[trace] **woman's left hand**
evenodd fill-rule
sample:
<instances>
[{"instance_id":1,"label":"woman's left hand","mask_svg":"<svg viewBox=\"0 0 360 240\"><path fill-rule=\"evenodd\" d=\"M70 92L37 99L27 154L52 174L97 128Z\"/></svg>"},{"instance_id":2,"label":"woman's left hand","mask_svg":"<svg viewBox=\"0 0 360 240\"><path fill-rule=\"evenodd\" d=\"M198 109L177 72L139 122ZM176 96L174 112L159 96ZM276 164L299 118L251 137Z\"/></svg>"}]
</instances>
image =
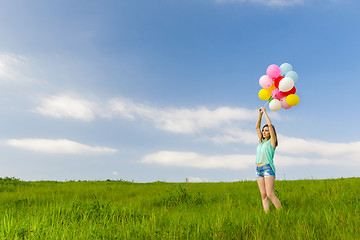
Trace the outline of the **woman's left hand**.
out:
<instances>
[{"instance_id":1,"label":"woman's left hand","mask_svg":"<svg viewBox=\"0 0 360 240\"><path fill-rule=\"evenodd\" d=\"M260 109L261 114L262 113L266 113L266 110L264 106L263 105Z\"/></svg>"}]
</instances>

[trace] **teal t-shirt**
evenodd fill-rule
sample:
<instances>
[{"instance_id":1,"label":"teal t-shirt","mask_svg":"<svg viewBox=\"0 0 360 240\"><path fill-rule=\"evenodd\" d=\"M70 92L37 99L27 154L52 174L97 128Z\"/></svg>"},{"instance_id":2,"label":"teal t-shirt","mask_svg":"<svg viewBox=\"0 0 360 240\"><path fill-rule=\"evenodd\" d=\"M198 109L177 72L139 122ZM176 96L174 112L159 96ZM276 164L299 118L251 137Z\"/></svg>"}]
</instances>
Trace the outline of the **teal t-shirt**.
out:
<instances>
[{"instance_id":1,"label":"teal t-shirt","mask_svg":"<svg viewBox=\"0 0 360 240\"><path fill-rule=\"evenodd\" d=\"M257 153L256 160L255 164L265 163L266 164L270 164L271 167L275 174L275 167L273 161L275 151L275 147L274 149L271 144L270 139L266 140L264 139L259 145L257 148Z\"/></svg>"}]
</instances>

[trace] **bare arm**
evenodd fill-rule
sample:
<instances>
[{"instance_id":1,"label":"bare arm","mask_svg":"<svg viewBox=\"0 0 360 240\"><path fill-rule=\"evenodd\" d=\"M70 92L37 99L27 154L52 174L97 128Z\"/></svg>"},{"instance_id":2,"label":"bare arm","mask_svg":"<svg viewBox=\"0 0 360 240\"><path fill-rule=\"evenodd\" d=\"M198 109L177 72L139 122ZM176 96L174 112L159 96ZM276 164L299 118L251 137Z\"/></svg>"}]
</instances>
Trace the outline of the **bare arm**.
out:
<instances>
[{"instance_id":1,"label":"bare arm","mask_svg":"<svg viewBox=\"0 0 360 240\"><path fill-rule=\"evenodd\" d=\"M272 125L272 123L268 115L267 115L265 107L263 107L259 109L263 112L263 113L265 117L267 123L269 127L270 137L271 135L270 142L273 148L277 147L276 146L277 141L277 137L275 133L274 129Z\"/></svg>"},{"instance_id":2,"label":"bare arm","mask_svg":"<svg viewBox=\"0 0 360 240\"><path fill-rule=\"evenodd\" d=\"M257 134L259 138L260 143L262 139L262 133L260 129L261 125L261 121L263 113L262 112L260 108L259 110L259 115L257 120L256 127Z\"/></svg>"}]
</instances>

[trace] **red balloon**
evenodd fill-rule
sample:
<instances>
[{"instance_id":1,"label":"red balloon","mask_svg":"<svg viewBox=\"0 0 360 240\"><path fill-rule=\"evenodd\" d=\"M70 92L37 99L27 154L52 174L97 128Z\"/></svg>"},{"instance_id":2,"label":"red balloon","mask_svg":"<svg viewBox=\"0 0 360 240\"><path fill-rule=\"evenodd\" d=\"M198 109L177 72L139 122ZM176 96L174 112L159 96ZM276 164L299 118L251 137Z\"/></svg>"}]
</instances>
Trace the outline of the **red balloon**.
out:
<instances>
[{"instance_id":1,"label":"red balloon","mask_svg":"<svg viewBox=\"0 0 360 240\"><path fill-rule=\"evenodd\" d=\"M274 84L277 89L279 87L279 83L284 77L285 76L281 76L281 75L275 79L274 80Z\"/></svg>"},{"instance_id":2,"label":"red balloon","mask_svg":"<svg viewBox=\"0 0 360 240\"><path fill-rule=\"evenodd\" d=\"M295 94L296 92L296 90L295 85L290 91L286 92L281 92L283 97L285 97L291 94Z\"/></svg>"}]
</instances>

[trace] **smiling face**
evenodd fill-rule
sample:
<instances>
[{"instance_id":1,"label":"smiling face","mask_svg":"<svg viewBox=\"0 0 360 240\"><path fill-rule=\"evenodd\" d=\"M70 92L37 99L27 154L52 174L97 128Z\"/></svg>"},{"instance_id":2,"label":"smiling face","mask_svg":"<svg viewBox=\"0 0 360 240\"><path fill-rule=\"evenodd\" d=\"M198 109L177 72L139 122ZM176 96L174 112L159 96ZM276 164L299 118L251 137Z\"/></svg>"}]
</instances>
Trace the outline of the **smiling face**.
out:
<instances>
[{"instance_id":1,"label":"smiling face","mask_svg":"<svg viewBox=\"0 0 360 240\"><path fill-rule=\"evenodd\" d=\"M264 139L268 139L270 136L269 127L268 126L264 126L262 130L262 135Z\"/></svg>"}]
</instances>

